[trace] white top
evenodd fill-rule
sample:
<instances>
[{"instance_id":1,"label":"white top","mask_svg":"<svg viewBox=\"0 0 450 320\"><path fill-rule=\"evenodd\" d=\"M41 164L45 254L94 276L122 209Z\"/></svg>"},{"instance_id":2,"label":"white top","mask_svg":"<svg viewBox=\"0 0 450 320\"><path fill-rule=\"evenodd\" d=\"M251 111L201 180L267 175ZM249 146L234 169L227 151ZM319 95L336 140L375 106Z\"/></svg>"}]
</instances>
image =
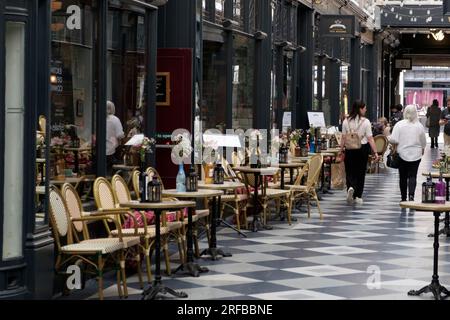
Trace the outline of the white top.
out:
<instances>
[{"instance_id":1,"label":"white top","mask_svg":"<svg viewBox=\"0 0 450 320\"><path fill-rule=\"evenodd\" d=\"M345 134L353 132L356 132L361 138L361 144L367 144L368 142L368 138L373 136L372 131L372 129L370 121L366 118L360 118L360 116L355 117L357 118L350 120L348 118L344 120L342 127L342 133Z\"/></svg>"},{"instance_id":2,"label":"white top","mask_svg":"<svg viewBox=\"0 0 450 320\"><path fill-rule=\"evenodd\" d=\"M115 153L116 149L119 145L119 139L123 138L124 136L123 128L119 118L114 115L108 115L107 117L106 130L106 154L107 156L112 155Z\"/></svg>"},{"instance_id":3,"label":"white top","mask_svg":"<svg viewBox=\"0 0 450 320\"><path fill-rule=\"evenodd\" d=\"M418 121L414 123L407 120L402 120L396 124L393 130L392 135L388 138L390 142L394 144L398 144L397 151L401 159L405 161L411 162L416 161L421 159L423 154L423 150L426 146L426 136L424 128L422 124Z\"/></svg>"}]
</instances>

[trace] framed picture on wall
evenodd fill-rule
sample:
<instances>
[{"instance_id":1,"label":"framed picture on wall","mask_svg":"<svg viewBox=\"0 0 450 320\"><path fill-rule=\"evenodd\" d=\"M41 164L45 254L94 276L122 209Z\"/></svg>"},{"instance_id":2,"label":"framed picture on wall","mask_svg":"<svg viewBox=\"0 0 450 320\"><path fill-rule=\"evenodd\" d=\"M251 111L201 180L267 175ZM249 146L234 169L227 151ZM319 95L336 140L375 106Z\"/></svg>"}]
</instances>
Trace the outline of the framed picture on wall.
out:
<instances>
[{"instance_id":1,"label":"framed picture on wall","mask_svg":"<svg viewBox=\"0 0 450 320\"><path fill-rule=\"evenodd\" d=\"M159 72L156 76L156 82L157 86L156 91L156 105L159 106L170 106L171 102L170 97L171 90L170 89L170 73L168 72Z\"/></svg>"}]
</instances>

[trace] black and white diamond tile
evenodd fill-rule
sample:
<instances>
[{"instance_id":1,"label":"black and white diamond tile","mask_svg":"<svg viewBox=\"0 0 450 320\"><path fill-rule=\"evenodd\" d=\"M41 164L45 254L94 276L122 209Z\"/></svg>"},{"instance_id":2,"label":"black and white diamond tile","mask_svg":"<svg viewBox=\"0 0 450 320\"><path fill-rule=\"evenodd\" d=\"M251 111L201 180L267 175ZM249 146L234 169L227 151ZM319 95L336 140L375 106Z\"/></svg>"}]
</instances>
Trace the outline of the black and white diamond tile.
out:
<instances>
[{"instance_id":1,"label":"black and white diamond tile","mask_svg":"<svg viewBox=\"0 0 450 320\"><path fill-rule=\"evenodd\" d=\"M242 238L234 231L220 226L218 233L218 246L226 249L234 255L214 262L202 257L197 262L211 270L197 278L178 274L162 278L166 286L186 292L190 299L272 299L293 300L304 299L339 300L346 299L431 300L433 295L410 297L406 293L412 289L418 289L430 282L432 274L433 240L427 236L433 231L433 218L431 214L399 209L400 196L398 181L398 172L389 168L387 172L367 176L363 205L348 206L345 199L345 192L337 190L331 195L324 195L321 204L325 218L320 221L317 208L312 206L310 220L304 212L293 211L298 220L290 226L285 222L270 222L275 229L256 232L244 231L249 238ZM439 266L441 284L450 285L450 240L441 235ZM96 299L96 281L89 281L84 290L74 292L64 299ZM106 281L105 299L118 299L114 276L108 273ZM129 299L141 299L141 293L136 276L129 276ZM432 166L429 148L419 169L426 172ZM178 264L175 246L171 246L173 268ZM374 269L379 270L379 280L376 284L370 281ZM420 200L420 185L425 179L419 175L416 197ZM207 241L202 239L201 248L207 248ZM163 299L172 299L169 295Z\"/></svg>"}]
</instances>

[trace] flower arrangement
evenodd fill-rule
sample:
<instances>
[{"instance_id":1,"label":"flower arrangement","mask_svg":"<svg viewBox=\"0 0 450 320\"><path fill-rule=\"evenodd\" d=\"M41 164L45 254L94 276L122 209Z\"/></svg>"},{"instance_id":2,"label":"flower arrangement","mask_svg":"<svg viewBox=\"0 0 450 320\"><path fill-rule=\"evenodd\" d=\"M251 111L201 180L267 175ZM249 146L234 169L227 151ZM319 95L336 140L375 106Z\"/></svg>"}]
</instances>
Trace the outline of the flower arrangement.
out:
<instances>
[{"instance_id":1,"label":"flower arrangement","mask_svg":"<svg viewBox=\"0 0 450 320\"><path fill-rule=\"evenodd\" d=\"M289 136L289 139L292 143L297 144L299 140L302 136L304 132L302 129L296 129L292 130Z\"/></svg>"},{"instance_id":2,"label":"flower arrangement","mask_svg":"<svg viewBox=\"0 0 450 320\"><path fill-rule=\"evenodd\" d=\"M174 140L175 144L174 151L178 153L178 155L182 158L188 157L192 152L191 139L190 139L188 134L186 133L181 134L181 133L177 135L176 135Z\"/></svg>"},{"instance_id":3,"label":"flower arrangement","mask_svg":"<svg viewBox=\"0 0 450 320\"><path fill-rule=\"evenodd\" d=\"M261 134L260 130L254 130L250 133L249 138L249 139L255 141L259 139L260 141L262 138L262 132Z\"/></svg>"},{"instance_id":4,"label":"flower arrangement","mask_svg":"<svg viewBox=\"0 0 450 320\"><path fill-rule=\"evenodd\" d=\"M141 143L142 144L134 145L133 147L139 154L141 163L142 162L145 162L145 155L153 152L153 148L156 143L156 140L152 138L144 137Z\"/></svg>"},{"instance_id":5,"label":"flower arrangement","mask_svg":"<svg viewBox=\"0 0 450 320\"><path fill-rule=\"evenodd\" d=\"M279 137L279 143L284 146L288 146L289 140L288 134L286 133L281 133Z\"/></svg>"}]
</instances>

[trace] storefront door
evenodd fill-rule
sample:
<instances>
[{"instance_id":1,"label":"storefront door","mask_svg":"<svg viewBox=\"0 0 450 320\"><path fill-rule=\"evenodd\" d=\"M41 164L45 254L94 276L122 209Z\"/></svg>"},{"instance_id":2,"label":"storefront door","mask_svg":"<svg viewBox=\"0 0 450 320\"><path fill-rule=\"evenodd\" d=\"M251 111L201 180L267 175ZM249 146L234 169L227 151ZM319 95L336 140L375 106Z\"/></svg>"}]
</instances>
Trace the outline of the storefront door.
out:
<instances>
[{"instance_id":1,"label":"storefront door","mask_svg":"<svg viewBox=\"0 0 450 320\"><path fill-rule=\"evenodd\" d=\"M192 49L158 49L157 93L156 111L157 117L157 123L156 127L158 136L167 138L163 139L158 139L158 143L170 142L170 138L168 139L174 130L182 128L192 132L192 79ZM165 148L157 148L156 155L156 164L159 172L164 182L166 188L175 187L175 179L178 171L176 165L171 162L171 149Z\"/></svg>"}]
</instances>

